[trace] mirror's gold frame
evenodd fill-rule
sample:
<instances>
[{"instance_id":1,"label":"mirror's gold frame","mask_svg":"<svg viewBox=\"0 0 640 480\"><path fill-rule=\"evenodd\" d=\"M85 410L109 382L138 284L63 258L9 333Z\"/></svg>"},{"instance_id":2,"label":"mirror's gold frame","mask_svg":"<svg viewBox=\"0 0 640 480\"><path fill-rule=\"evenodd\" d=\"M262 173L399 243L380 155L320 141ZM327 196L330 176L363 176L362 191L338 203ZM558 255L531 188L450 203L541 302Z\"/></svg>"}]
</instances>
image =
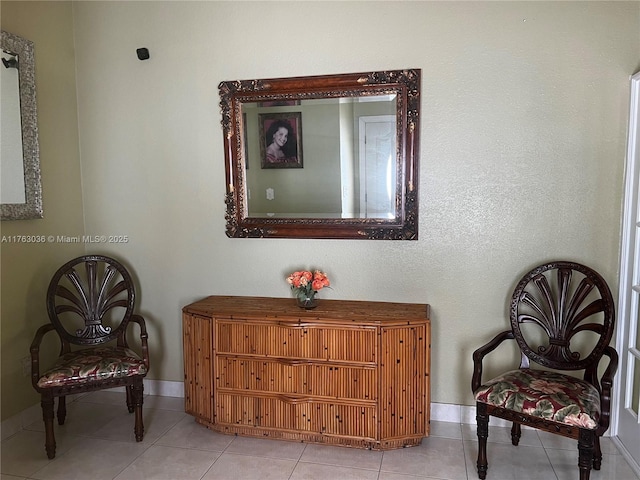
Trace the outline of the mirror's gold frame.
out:
<instances>
[{"instance_id":1,"label":"mirror's gold frame","mask_svg":"<svg viewBox=\"0 0 640 480\"><path fill-rule=\"evenodd\" d=\"M1 31L0 38L0 46L4 50L18 55L19 66L18 71L20 101L24 179L24 183L26 202L19 204L0 204L1 220L21 220L43 218L42 194L38 132L35 82L34 47L33 42L5 31Z\"/></svg>"},{"instance_id":2,"label":"mirror's gold frame","mask_svg":"<svg viewBox=\"0 0 640 480\"><path fill-rule=\"evenodd\" d=\"M252 80L224 81L219 84L220 102L224 140L226 183L226 235L232 238L244 237L358 239L403 240L418 240L418 194L421 69L409 69L348 74ZM244 127L242 119L242 103L273 101L365 96L396 94L396 138L397 179L396 214L393 219L371 218L265 218L249 217L246 192L246 173L244 153Z\"/></svg>"}]
</instances>

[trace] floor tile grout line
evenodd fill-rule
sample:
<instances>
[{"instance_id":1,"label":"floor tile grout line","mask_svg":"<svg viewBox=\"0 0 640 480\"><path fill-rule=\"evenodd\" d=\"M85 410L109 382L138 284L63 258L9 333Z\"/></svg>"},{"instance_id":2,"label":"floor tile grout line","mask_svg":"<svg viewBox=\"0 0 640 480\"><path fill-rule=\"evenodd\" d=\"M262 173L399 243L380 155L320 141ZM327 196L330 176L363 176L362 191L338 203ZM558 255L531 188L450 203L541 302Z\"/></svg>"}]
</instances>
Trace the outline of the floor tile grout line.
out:
<instances>
[{"instance_id":1,"label":"floor tile grout line","mask_svg":"<svg viewBox=\"0 0 640 480\"><path fill-rule=\"evenodd\" d=\"M202 480L209 472L213 467L217 461L221 458L222 454L221 452L206 470L202 475L199 480Z\"/></svg>"},{"instance_id":2,"label":"floor tile grout line","mask_svg":"<svg viewBox=\"0 0 640 480\"><path fill-rule=\"evenodd\" d=\"M376 469L372 468L368 468L354 465L346 465L334 463L329 463L317 461L305 461L301 460L296 463L328 466L332 467L349 468L357 470L360 470L372 472L381 472L380 468ZM266 457L259 457L262 458L268 458Z\"/></svg>"},{"instance_id":3,"label":"floor tile grout line","mask_svg":"<svg viewBox=\"0 0 640 480\"><path fill-rule=\"evenodd\" d=\"M302 457L307 448L308 444L304 444L304 447L301 452L291 472L288 477L288 480L291 480L292 477L297 468L300 463Z\"/></svg>"},{"instance_id":4,"label":"floor tile grout line","mask_svg":"<svg viewBox=\"0 0 640 480\"><path fill-rule=\"evenodd\" d=\"M560 479L560 473L551 461L551 452L560 451L565 452L574 450L561 443L559 447L554 446L555 442L546 446L542 439L539 431L535 431L540 445L525 445L529 447L542 447L545 451L545 455L554 473L556 479ZM176 422L162 429L155 439L145 445L144 450L139 454L113 478L118 476L153 446L162 446L161 439L184 419L184 417ZM470 445L465 445L466 441L473 441L464 438L464 429L462 424L458 424L461 438L450 438L461 442L464 461L464 466L467 480L471 480L470 471L470 465L467 461L470 454ZM287 478L291 480L297 468L302 464L342 466L302 460L309 444L304 444L304 448L298 456L293 468ZM211 464L201 478L201 480L210 472L212 467L217 463L224 453L246 455L241 452L230 452L229 449L239 437L235 437L225 446L222 452L217 449L218 456ZM115 443L130 443L111 438L100 437L94 434L84 435L80 433L72 436L83 438L92 438ZM114 403L95 401L88 401L91 399L77 398L73 403L83 403L93 405L114 406ZM166 412L182 412L173 408L167 408L165 403L165 408L148 406L146 410L156 410L161 413ZM385 452L382 452L377 470L377 480L384 474L383 468ZM214 451L187 447L177 447L169 445L165 446L190 450L213 452ZM351 465L348 467L372 472L376 470ZM604 455L613 457L618 452L614 449L612 453L606 452ZM23 428L22 430L44 434L44 432ZM276 457L264 457L260 455L247 455L252 457L267 458L278 458ZM49 463L30 475L36 475ZM447 434L436 437L441 438L449 438ZM69 452L65 452L58 457L59 459ZM508 442L490 442L494 443L510 443ZM33 478L30 476L18 478ZM12 436L2 442L9 440Z\"/></svg>"},{"instance_id":5,"label":"floor tile grout line","mask_svg":"<svg viewBox=\"0 0 640 480\"><path fill-rule=\"evenodd\" d=\"M467 456L468 455L467 448L465 444L464 437L463 439L464 434L462 430L462 425L460 425L460 430L461 438L460 440L462 445L464 462L466 476L467 480L469 480L470 476L468 467Z\"/></svg>"},{"instance_id":6,"label":"floor tile grout line","mask_svg":"<svg viewBox=\"0 0 640 480\"><path fill-rule=\"evenodd\" d=\"M122 470L112 477L112 480L116 478L121 474L138 459L153 446L153 444L149 444L147 448L146 448L138 455L131 460Z\"/></svg>"},{"instance_id":7,"label":"floor tile grout line","mask_svg":"<svg viewBox=\"0 0 640 480\"><path fill-rule=\"evenodd\" d=\"M554 474L556 476L556 480L560 479L559 478L557 470L552 461L546 448L544 448L545 455L547 458Z\"/></svg>"}]
</instances>

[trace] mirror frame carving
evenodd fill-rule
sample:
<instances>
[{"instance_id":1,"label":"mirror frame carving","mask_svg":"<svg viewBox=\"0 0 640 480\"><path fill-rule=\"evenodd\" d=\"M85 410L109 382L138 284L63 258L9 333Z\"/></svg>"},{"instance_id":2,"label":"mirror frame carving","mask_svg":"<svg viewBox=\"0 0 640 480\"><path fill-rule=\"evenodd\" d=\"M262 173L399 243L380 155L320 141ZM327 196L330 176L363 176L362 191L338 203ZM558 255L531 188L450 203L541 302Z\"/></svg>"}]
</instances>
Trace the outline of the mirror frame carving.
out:
<instances>
[{"instance_id":1,"label":"mirror frame carving","mask_svg":"<svg viewBox=\"0 0 640 480\"><path fill-rule=\"evenodd\" d=\"M19 83L22 141L25 193L26 202L18 204L0 204L1 220L19 220L43 218L42 194L38 132L35 80L34 49L33 42L2 30L0 38L0 46L4 50L18 55L19 67L18 79Z\"/></svg>"},{"instance_id":2,"label":"mirror frame carving","mask_svg":"<svg viewBox=\"0 0 640 480\"><path fill-rule=\"evenodd\" d=\"M219 84L220 102L224 140L226 185L226 235L231 238L260 237L283 238L307 238L405 240L418 240L418 194L421 69L408 69L348 74L250 80L224 81ZM394 219L372 218L273 218L249 217L246 192L244 146L244 127L242 119L242 104L254 102L364 96L396 94L396 164L397 176L396 215Z\"/></svg>"}]
</instances>

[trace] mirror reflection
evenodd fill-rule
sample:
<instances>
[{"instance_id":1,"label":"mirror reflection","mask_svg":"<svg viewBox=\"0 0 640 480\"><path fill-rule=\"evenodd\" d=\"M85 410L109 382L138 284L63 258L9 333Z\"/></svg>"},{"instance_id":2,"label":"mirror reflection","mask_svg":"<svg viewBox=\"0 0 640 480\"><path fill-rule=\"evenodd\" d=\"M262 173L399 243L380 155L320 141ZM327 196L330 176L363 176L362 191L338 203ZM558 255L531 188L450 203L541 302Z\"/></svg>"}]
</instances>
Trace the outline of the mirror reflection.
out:
<instances>
[{"instance_id":1,"label":"mirror reflection","mask_svg":"<svg viewBox=\"0 0 640 480\"><path fill-rule=\"evenodd\" d=\"M36 102L35 83L34 49L33 42L2 30L1 35L2 63L0 67L0 136L2 140L0 144L0 207L2 220L18 220L39 218L43 217Z\"/></svg>"},{"instance_id":2,"label":"mirror reflection","mask_svg":"<svg viewBox=\"0 0 640 480\"><path fill-rule=\"evenodd\" d=\"M2 139L0 146L0 153L2 160L2 169L0 177L0 203L26 203L23 162L22 125L20 111L19 78L19 56L13 52L2 50L2 66L0 66L0 114L0 135Z\"/></svg>"},{"instance_id":3,"label":"mirror reflection","mask_svg":"<svg viewBox=\"0 0 640 480\"><path fill-rule=\"evenodd\" d=\"M296 100L275 102L244 102L241 107L244 129L248 217L307 218L394 218L396 214L397 195L396 180L396 94Z\"/></svg>"},{"instance_id":4,"label":"mirror reflection","mask_svg":"<svg viewBox=\"0 0 640 480\"><path fill-rule=\"evenodd\" d=\"M418 197L420 93L421 69L394 70L281 78L224 81L219 84L224 146L226 193L226 234L231 238L307 238L397 240L416 240L418 236Z\"/></svg>"}]
</instances>

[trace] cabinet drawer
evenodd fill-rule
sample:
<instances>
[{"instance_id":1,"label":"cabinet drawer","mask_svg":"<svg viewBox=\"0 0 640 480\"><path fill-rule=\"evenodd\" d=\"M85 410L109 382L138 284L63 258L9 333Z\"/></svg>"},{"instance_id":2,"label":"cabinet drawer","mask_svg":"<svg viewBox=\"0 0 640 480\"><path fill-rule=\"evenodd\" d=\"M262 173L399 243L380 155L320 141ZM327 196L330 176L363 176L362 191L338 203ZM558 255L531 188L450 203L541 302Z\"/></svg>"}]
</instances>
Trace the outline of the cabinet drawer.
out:
<instances>
[{"instance_id":1,"label":"cabinet drawer","mask_svg":"<svg viewBox=\"0 0 640 480\"><path fill-rule=\"evenodd\" d=\"M270 428L276 428L284 430L316 433L328 435L338 435L371 439L376 438L376 430L375 407L371 405L361 405L332 402L315 401L306 397L291 397L283 395L264 396L232 394L221 391L217 396L216 405L216 423L243 426L248 426Z\"/></svg>"},{"instance_id":2,"label":"cabinet drawer","mask_svg":"<svg viewBox=\"0 0 640 480\"><path fill-rule=\"evenodd\" d=\"M308 395L338 399L376 400L378 390L377 385L377 372L375 367L349 366L313 362L282 359L261 360L253 358L232 357L220 355L216 357L216 388L247 390L254 392Z\"/></svg>"},{"instance_id":3,"label":"cabinet drawer","mask_svg":"<svg viewBox=\"0 0 640 480\"><path fill-rule=\"evenodd\" d=\"M276 357L301 359L375 363L376 357L377 336L375 327L344 328L318 325L307 326L255 323L217 319L216 324L216 343L217 353Z\"/></svg>"}]
</instances>

